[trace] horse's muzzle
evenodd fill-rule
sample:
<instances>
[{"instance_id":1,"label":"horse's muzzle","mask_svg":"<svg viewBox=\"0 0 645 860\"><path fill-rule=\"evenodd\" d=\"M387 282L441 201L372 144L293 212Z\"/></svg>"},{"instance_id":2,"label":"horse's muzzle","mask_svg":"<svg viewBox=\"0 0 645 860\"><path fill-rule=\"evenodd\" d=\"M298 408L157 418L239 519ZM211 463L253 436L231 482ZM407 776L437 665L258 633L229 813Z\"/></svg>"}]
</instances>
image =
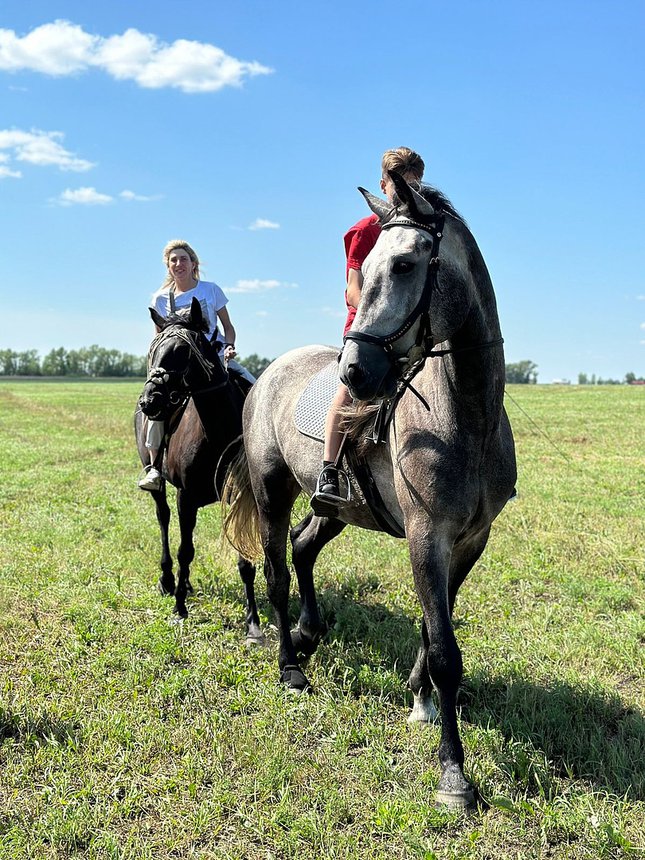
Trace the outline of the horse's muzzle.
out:
<instances>
[{"instance_id":1,"label":"horse's muzzle","mask_svg":"<svg viewBox=\"0 0 645 860\"><path fill-rule=\"evenodd\" d=\"M353 399L367 401L391 398L396 393L397 377L394 365L390 357L381 347L370 344L361 344L354 342L347 342L344 348L339 367L339 375L341 380L348 388Z\"/></svg>"},{"instance_id":2,"label":"horse's muzzle","mask_svg":"<svg viewBox=\"0 0 645 860\"><path fill-rule=\"evenodd\" d=\"M164 404L164 399L160 392L154 391L149 392L145 390L139 398L139 406L142 412L149 418L153 420L157 420L161 418Z\"/></svg>"}]
</instances>

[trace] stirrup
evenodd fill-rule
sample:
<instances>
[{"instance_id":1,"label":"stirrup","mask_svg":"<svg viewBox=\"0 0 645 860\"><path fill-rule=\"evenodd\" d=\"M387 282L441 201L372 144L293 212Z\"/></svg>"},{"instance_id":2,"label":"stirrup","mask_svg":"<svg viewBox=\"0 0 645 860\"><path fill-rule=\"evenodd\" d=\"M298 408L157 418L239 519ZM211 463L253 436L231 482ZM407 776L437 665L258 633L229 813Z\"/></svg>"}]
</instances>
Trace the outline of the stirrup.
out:
<instances>
[{"instance_id":1,"label":"stirrup","mask_svg":"<svg viewBox=\"0 0 645 860\"><path fill-rule=\"evenodd\" d=\"M336 466L333 466L338 477L339 495L322 492L322 477L325 473L325 469L322 470L318 478L315 491L311 499L311 507L318 516L335 516L338 511L338 507L348 503L351 499L351 485L347 473L342 469Z\"/></svg>"}]
</instances>

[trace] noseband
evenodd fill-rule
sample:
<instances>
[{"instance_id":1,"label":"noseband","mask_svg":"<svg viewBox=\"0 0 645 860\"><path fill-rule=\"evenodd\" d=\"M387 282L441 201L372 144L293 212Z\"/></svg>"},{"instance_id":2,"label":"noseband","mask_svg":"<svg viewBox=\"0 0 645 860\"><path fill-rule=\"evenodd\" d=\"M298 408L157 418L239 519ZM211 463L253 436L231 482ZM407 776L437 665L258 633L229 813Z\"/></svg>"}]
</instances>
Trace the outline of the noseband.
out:
<instances>
[{"instance_id":1,"label":"noseband","mask_svg":"<svg viewBox=\"0 0 645 860\"><path fill-rule=\"evenodd\" d=\"M348 340L359 341L378 346L389 355L393 352L393 344L404 336L420 317L421 321L414 348L410 352L414 352L417 357L421 348L423 357L429 355L434 344L431 329L429 311L432 294L436 285L439 266L439 244L443 235L444 215L439 211L432 222L424 223L405 218L399 218L381 225L382 230L400 227L418 229L430 234L433 244L433 255L428 264L428 271L422 293L416 306L401 325L393 332L383 337L350 330L344 338L344 343ZM410 357L409 353L404 360L407 364Z\"/></svg>"}]
</instances>

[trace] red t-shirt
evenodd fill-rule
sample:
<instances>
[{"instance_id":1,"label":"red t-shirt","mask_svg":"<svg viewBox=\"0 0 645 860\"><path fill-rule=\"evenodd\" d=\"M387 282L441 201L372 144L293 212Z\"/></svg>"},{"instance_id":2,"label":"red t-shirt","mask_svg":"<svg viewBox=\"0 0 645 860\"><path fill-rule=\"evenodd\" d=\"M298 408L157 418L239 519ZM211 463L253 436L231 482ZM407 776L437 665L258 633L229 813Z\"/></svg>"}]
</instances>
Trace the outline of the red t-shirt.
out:
<instances>
[{"instance_id":1,"label":"red t-shirt","mask_svg":"<svg viewBox=\"0 0 645 860\"><path fill-rule=\"evenodd\" d=\"M362 219L349 229L344 236L344 243L347 261L346 268L346 278L348 277L350 268L360 270L364 261L376 243L381 230L377 214L372 215ZM345 291L345 297L348 313L343 333L343 337L350 328L356 314L356 309L347 305L347 295Z\"/></svg>"}]
</instances>

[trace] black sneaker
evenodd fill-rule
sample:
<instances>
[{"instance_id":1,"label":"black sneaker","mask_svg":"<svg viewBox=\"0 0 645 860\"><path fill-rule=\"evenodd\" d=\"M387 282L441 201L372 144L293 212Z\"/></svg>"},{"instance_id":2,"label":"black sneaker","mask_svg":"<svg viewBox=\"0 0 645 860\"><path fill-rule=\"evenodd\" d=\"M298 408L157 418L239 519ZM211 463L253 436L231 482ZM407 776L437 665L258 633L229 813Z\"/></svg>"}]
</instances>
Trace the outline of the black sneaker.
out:
<instances>
[{"instance_id":1,"label":"black sneaker","mask_svg":"<svg viewBox=\"0 0 645 860\"><path fill-rule=\"evenodd\" d=\"M316 495L333 498L334 500L343 501L340 496L338 468L333 465L328 465L323 468L318 479Z\"/></svg>"}]
</instances>

